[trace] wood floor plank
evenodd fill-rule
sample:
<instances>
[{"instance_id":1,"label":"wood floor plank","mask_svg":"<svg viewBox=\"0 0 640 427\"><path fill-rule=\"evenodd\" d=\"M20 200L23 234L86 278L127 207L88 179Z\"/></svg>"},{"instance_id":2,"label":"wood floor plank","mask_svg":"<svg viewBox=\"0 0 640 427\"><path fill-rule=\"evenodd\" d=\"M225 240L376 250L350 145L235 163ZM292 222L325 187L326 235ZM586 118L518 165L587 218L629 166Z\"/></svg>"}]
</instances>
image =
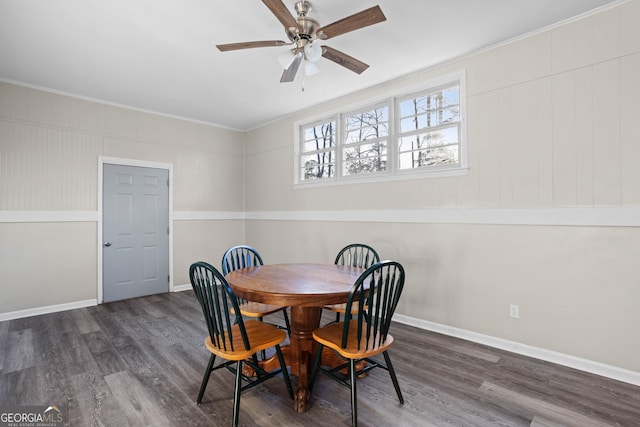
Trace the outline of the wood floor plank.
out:
<instances>
[{"instance_id":1,"label":"wood floor plank","mask_svg":"<svg viewBox=\"0 0 640 427\"><path fill-rule=\"evenodd\" d=\"M95 332L93 333L83 334L82 337L84 339L91 354L100 371L105 375L121 371L126 369L126 363L121 357L115 348L113 344L105 334L101 332Z\"/></svg>"},{"instance_id":2,"label":"wood floor plank","mask_svg":"<svg viewBox=\"0 0 640 427\"><path fill-rule=\"evenodd\" d=\"M467 355L478 359L482 359L493 363L497 363L500 359L499 356L485 349L479 348L474 347L467 344L452 344L448 347L450 351L455 351L459 353Z\"/></svg>"},{"instance_id":3,"label":"wood floor plank","mask_svg":"<svg viewBox=\"0 0 640 427\"><path fill-rule=\"evenodd\" d=\"M127 371L121 371L104 377L105 382L109 387L118 404L119 409L126 418L129 425L136 426L171 426L171 422L165 413L164 409L153 397L149 392L149 390Z\"/></svg>"},{"instance_id":4,"label":"wood floor plank","mask_svg":"<svg viewBox=\"0 0 640 427\"><path fill-rule=\"evenodd\" d=\"M25 329L23 330L9 332L4 352L3 371L5 373L15 372L27 368L34 366L34 354L33 331L30 329Z\"/></svg>"},{"instance_id":5,"label":"wood floor plank","mask_svg":"<svg viewBox=\"0 0 640 427\"><path fill-rule=\"evenodd\" d=\"M606 423L551 403L516 392L489 382L484 382L480 388L481 392L500 400L508 404L522 408L535 414L547 420L564 426L587 427L611 427L611 424Z\"/></svg>"},{"instance_id":6,"label":"wood floor plank","mask_svg":"<svg viewBox=\"0 0 640 427\"><path fill-rule=\"evenodd\" d=\"M566 382L560 379L551 378L549 382L550 389L557 394L565 397L565 401L574 402L581 402L583 407L614 424L627 425L632 424L638 421L637 414L638 407L640 407L640 398L632 392L628 393L618 388L614 390L601 384L597 377L589 378L588 374L581 378L579 376L573 376Z\"/></svg>"},{"instance_id":7,"label":"wood floor plank","mask_svg":"<svg viewBox=\"0 0 640 427\"><path fill-rule=\"evenodd\" d=\"M543 416L535 415L530 425L530 427L558 427L558 421L556 420L551 420L544 417Z\"/></svg>"},{"instance_id":8,"label":"wood floor plank","mask_svg":"<svg viewBox=\"0 0 640 427\"><path fill-rule=\"evenodd\" d=\"M85 347L81 348L84 344L81 338L73 328L64 327L60 329L47 327L34 333L36 337L33 342L36 347L35 354L36 380L33 385L33 396L40 396L41 401L32 404L55 405L65 410L68 422L72 425L76 424L81 420L77 417L76 394L70 381L73 375L89 367L95 367L96 365L89 350ZM47 321L53 317L47 317Z\"/></svg>"},{"instance_id":9,"label":"wood floor plank","mask_svg":"<svg viewBox=\"0 0 640 427\"><path fill-rule=\"evenodd\" d=\"M114 397L112 392L104 379L102 372L99 371L95 372L85 372L75 375L70 379L75 392L77 413L70 412L79 421L77 425L88 426L122 426L131 425L120 406L119 401Z\"/></svg>"},{"instance_id":10,"label":"wood floor plank","mask_svg":"<svg viewBox=\"0 0 640 427\"><path fill-rule=\"evenodd\" d=\"M85 308L70 311L75 324L75 327L80 334L95 332L100 332L100 327L94 319L89 309Z\"/></svg>"},{"instance_id":11,"label":"wood floor plank","mask_svg":"<svg viewBox=\"0 0 640 427\"><path fill-rule=\"evenodd\" d=\"M0 322L0 375L4 371L6 363L7 353L9 346L9 322Z\"/></svg>"},{"instance_id":12,"label":"wood floor plank","mask_svg":"<svg viewBox=\"0 0 640 427\"><path fill-rule=\"evenodd\" d=\"M31 367L22 370L0 374L0 404L9 405L40 405L46 395L45 393L41 393L41 389L38 385L37 367Z\"/></svg>"},{"instance_id":13,"label":"wood floor plank","mask_svg":"<svg viewBox=\"0 0 640 427\"><path fill-rule=\"evenodd\" d=\"M626 425L635 423L639 401L618 394L615 398L610 394L603 394L599 392L601 385L600 377L565 367L561 367L544 361L509 354L504 356L500 363L501 371L501 376L490 374L486 375L487 380L540 400L554 403L568 410L601 419L604 423Z\"/></svg>"}]
</instances>

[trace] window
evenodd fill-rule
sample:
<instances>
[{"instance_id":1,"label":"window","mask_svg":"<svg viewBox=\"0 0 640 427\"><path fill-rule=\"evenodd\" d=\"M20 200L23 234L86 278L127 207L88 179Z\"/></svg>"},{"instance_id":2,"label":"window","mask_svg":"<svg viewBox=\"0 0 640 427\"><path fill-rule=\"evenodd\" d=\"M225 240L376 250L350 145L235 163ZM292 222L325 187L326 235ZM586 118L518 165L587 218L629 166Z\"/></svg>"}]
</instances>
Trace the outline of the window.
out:
<instances>
[{"instance_id":1,"label":"window","mask_svg":"<svg viewBox=\"0 0 640 427\"><path fill-rule=\"evenodd\" d=\"M301 129L301 154L299 163L301 167L300 177L301 181L317 180L322 179L329 179L335 177L336 139L336 122L336 119L315 123Z\"/></svg>"},{"instance_id":2,"label":"window","mask_svg":"<svg viewBox=\"0 0 640 427\"><path fill-rule=\"evenodd\" d=\"M397 141L398 151L398 169L407 169L458 164L460 160L460 114L459 85L453 85L443 89L401 99L398 104L399 118L399 129Z\"/></svg>"},{"instance_id":3,"label":"window","mask_svg":"<svg viewBox=\"0 0 640 427\"><path fill-rule=\"evenodd\" d=\"M296 184L342 181L346 180L393 179L421 173L436 176L466 173L466 143L464 137L464 74L460 72L434 83L425 89L401 96L396 96L350 111L342 112L308 123L296 124L298 138L295 162L299 173L296 178Z\"/></svg>"}]
</instances>

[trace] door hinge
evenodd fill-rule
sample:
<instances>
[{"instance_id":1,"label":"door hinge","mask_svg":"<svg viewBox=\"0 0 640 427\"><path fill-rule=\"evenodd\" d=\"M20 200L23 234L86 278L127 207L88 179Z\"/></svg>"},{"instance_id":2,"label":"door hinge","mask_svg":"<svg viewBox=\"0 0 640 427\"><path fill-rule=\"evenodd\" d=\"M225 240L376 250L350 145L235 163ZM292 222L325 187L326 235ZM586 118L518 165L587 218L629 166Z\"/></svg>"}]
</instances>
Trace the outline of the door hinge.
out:
<instances>
[{"instance_id":1,"label":"door hinge","mask_svg":"<svg viewBox=\"0 0 640 427\"><path fill-rule=\"evenodd\" d=\"M169 187L170 186L169 177L167 180L167 186Z\"/></svg>"},{"instance_id":2,"label":"door hinge","mask_svg":"<svg viewBox=\"0 0 640 427\"><path fill-rule=\"evenodd\" d=\"M167 279L167 281L170 282L170 277L168 274Z\"/></svg>"},{"instance_id":3,"label":"door hinge","mask_svg":"<svg viewBox=\"0 0 640 427\"><path fill-rule=\"evenodd\" d=\"M170 227L167 227L167 234L170 234Z\"/></svg>"}]
</instances>

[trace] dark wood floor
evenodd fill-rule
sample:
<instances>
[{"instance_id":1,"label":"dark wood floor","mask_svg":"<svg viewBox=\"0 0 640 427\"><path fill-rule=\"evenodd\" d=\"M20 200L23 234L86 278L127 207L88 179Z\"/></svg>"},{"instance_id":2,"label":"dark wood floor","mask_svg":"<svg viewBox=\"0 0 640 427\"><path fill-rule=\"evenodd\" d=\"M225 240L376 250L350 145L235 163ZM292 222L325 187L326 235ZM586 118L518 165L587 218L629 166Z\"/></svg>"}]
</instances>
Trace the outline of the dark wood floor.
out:
<instances>
[{"instance_id":1,"label":"dark wood floor","mask_svg":"<svg viewBox=\"0 0 640 427\"><path fill-rule=\"evenodd\" d=\"M201 406L194 402L209 355L203 346L205 327L193 292L159 295L52 314L0 322L0 405L58 405L65 408L70 426L168 426L229 425L232 411L233 376L225 371L214 372ZM399 404L387 372L378 369L358 382L359 419L362 426L636 426L640 425L640 388L571 369L395 323L392 330L396 343L391 353L405 400L404 406ZM252 426L337 426L350 424L349 390L321 376L315 385L310 412L297 414L282 382L277 378L241 394L240 424Z\"/></svg>"}]
</instances>

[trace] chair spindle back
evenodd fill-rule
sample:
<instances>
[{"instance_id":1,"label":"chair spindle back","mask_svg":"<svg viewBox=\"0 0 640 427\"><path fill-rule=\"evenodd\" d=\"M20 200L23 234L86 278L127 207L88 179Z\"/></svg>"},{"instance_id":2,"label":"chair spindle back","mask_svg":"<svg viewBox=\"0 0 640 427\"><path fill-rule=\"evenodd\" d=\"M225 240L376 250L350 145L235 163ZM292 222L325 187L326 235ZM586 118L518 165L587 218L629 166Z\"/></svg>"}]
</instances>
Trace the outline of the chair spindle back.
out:
<instances>
[{"instance_id":1,"label":"chair spindle back","mask_svg":"<svg viewBox=\"0 0 640 427\"><path fill-rule=\"evenodd\" d=\"M226 275L230 272L234 271L238 269L263 265L263 261L260 255L256 249L250 246L244 245L240 245L229 248L222 257L222 274ZM246 299L239 297L238 298L239 303L247 303Z\"/></svg>"},{"instance_id":2,"label":"chair spindle back","mask_svg":"<svg viewBox=\"0 0 640 427\"><path fill-rule=\"evenodd\" d=\"M386 340L393 316L403 289L405 278L405 271L400 263L393 261L383 261L375 264L368 268L356 281L353 286L348 299L346 309L347 313L351 312L352 307L355 303L358 308L357 318L352 319L347 316L344 321L342 341L341 347L346 349L351 322L357 322L357 328L358 350L364 336L366 349L379 345Z\"/></svg>"},{"instance_id":3,"label":"chair spindle back","mask_svg":"<svg viewBox=\"0 0 640 427\"><path fill-rule=\"evenodd\" d=\"M244 245L239 245L228 249L224 254L222 260L222 270L223 276L238 269L256 266L263 265L263 261L257 250L252 247Z\"/></svg>"},{"instance_id":4,"label":"chair spindle back","mask_svg":"<svg viewBox=\"0 0 640 427\"><path fill-rule=\"evenodd\" d=\"M351 244L343 248L337 255L334 263L340 265L344 265L361 268L367 268L380 261L379 255L377 253L372 247L364 244L357 243L355 244Z\"/></svg>"},{"instance_id":5,"label":"chair spindle back","mask_svg":"<svg viewBox=\"0 0 640 427\"><path fill-rule=\"evenodd\" d=\"M250 343L246 333L242 316L233 313L240 313L237 300L232 290L222 274L216 268L205 262L196 262L190 266L189 273L191 283L196 297L202 308L204 316L212 343L221 349L234 351L233 341L235 333L240 333L246 351L250 348ZM234 332L233 325L238 324L239 328Z\"/></svg>"}]
</instances>

